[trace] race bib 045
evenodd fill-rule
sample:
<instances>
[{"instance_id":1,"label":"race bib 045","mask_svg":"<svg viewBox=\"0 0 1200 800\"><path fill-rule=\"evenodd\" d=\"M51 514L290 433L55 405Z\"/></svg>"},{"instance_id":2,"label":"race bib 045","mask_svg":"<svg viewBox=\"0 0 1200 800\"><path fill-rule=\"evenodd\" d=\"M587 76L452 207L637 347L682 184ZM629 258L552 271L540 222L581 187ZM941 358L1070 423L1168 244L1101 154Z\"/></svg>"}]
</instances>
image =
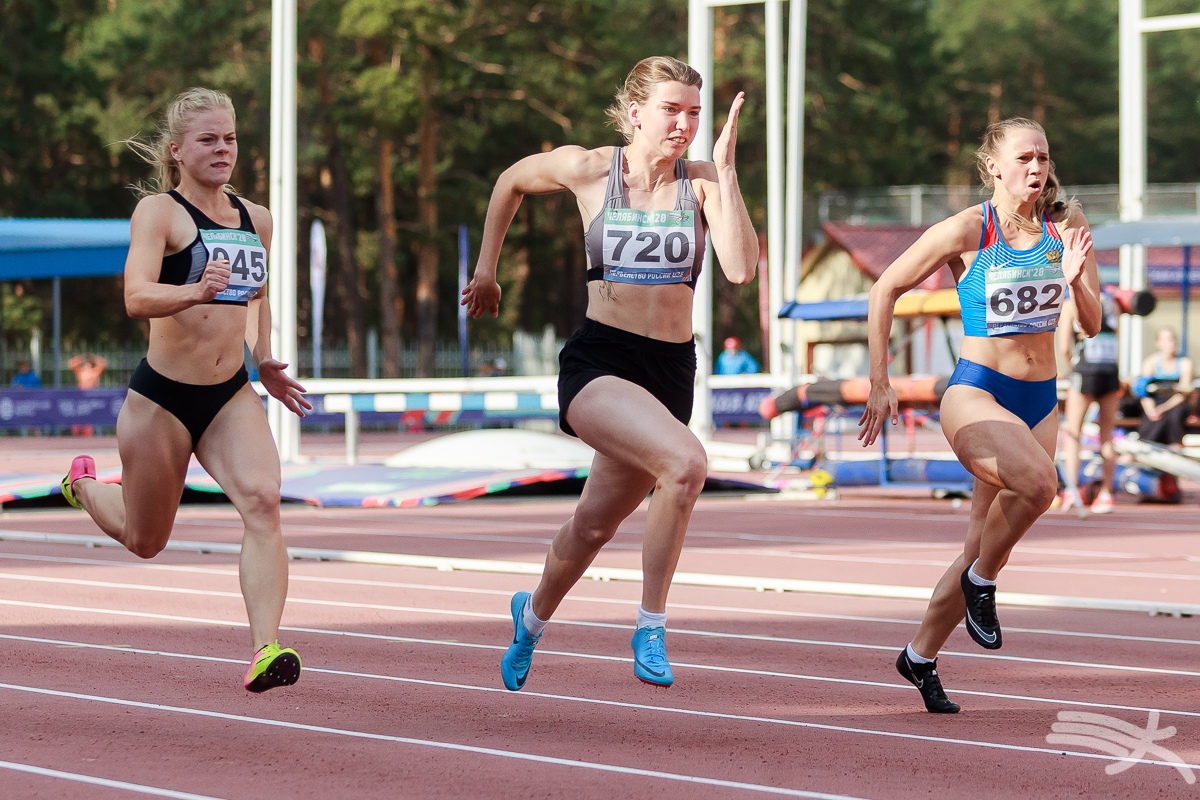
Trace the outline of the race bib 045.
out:
<instances>
[{"instance_id":1,"label":"race bib 045","mask_svg":"<svg viewBox=\"0 0 1200 800\"><path fill-rule=\"evenodd\" d=\"M604 212L603 235L603 280L625 283L650 285L684 283L691 279L691 266L696 250L695 210L652 211L647 212L630 209L606 208Z\"/></svg>"},{"instance_id":2,"label":"race bib 045","mask_svg":"<svg viewBox=\"0 0 1200 800\"><path fill-rule=\"evenodd\" d=\"M228 260L230 265L230 278L228 286L214 298L213 302L245 302L257 294L267 279L267 254L257 234L238 230L220 229L199 231L208 254L208 261Z\"/></svg>"},{"instance_id":3,"label":"race bib 045","mask_svg":"<svg viewBox=\"0 0 1200 800\"><path fill-rule=\"evenodd\" d=\"M993 267L987 271L985 285L986 311L986 331L989 336L1040 332L1055 329L1065 294L1065 282L1061 268L1057 263L1023 267Z\"/></svg>"}]
</instances>

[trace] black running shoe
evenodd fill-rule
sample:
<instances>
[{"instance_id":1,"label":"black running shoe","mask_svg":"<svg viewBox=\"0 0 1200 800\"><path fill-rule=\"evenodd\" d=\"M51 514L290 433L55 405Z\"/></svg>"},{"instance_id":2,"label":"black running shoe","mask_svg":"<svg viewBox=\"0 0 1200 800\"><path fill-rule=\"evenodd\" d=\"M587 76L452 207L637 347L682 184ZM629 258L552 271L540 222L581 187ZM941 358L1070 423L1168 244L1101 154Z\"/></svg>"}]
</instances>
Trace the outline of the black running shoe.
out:
<instances>
[{"instance_id":1,"label":"black running shoe","mask_svg":"<svg viewBox=\"0 0 1200 800\"><path fill-rule=\"evenodd\" d=\"M969 579L969 568L962 573L960 580L966 607L966 625L967 631L973 640L985 649L996 650L1002 646L1001 630L997 618L995 600L995 586L978 586Z\"/></svg>"},{"instance_id":2,"label":"black running shoe","mask_svg":"<svg viewBox=\"0 0 1200 800\"><path fill-rule=\"evenodd\" d=\"M934 713L950 714L959 712L960 706L948 699L942 687L936 668L936 659L930 664L915 664L908 659L906 650L902 650L896 662L896 668L900 675L917 687L920 692L927 711Z\"/></svg>"}]
</instances>

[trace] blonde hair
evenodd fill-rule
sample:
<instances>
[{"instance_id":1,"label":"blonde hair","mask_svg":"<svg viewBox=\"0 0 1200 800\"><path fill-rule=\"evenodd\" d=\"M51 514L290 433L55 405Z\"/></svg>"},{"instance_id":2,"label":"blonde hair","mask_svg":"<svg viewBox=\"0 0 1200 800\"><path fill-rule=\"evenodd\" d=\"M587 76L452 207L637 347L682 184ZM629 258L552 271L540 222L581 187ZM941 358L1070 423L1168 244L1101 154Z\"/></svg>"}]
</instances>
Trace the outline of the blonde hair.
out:
<instances>
[{"instance_id":1,"label":"blonde hair","mask_svg":"<svg viewBox=\"0 0 1200 800\"><path fill-rule=\"evenodd\" d=\"M1034 218L1029 220L1012 212L1002 212L1005 218L1023 230L1033 233L1040 232L1043 213L1048 210L1052 221L1061 222L1067 218L1081 206L1074 197L1066 201L1057 199L1061 186L1055 172L1055 165L1051 159L1045 186L1034 204ZM990 190L994 188L995 179L987 167L987 158L997 158L1000 145L1010 131L1023 129L1036 131L1045 137L1045 129L1036 121L1021 117L1012 117L989 125L985 132L980 146L976 152L976 164L984 186Z\"/></svg>"},{"instance_id":2,"label":"blonde hair","mask_svg":"<svg viewBox=\"0 0 1200 800\"><path fill-rule=\"evenodd\" d=\"M613 103L605 111L610 123L623 135L627 144L632 142L634 133L628 111L630 103L643 103L648 100L656 85L666 82L677 82L698 88L702 87L703 81L699 73L684 62L668 56L656 56L641 60L633 68L616 94Z\"/></svg>"},{"instance_id":3,"label":"blonde hair","mask_svg":"<svg viewBox=\"0 0 1200 800\"><path fill-rule=\"evenodd\" d=\"M180 166L170 151L170 142L181 140L195 114L218 109L227 111L236 125L236 112L229 96L219 91L200 87L192 87L178 94L168 108L156 135L149 143L136 138L127 139L124 143L155 170L152 178L131 188L141 196L160 193L176 188L181 181Z\"/></svg>"}]
</instances>

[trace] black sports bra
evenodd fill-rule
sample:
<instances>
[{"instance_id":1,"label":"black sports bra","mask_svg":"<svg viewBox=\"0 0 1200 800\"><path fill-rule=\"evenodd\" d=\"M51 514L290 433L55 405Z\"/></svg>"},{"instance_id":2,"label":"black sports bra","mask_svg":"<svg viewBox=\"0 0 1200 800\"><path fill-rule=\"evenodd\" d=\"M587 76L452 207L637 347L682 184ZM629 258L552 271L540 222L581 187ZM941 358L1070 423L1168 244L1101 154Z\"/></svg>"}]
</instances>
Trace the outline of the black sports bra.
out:
<instances>
[{"instance_id":1,"label":"black sports bra","mask_svg":"<svg viewBox=\"0 0 1200 800\"><path fill-rule=\"evenodd\" d=\"M187 210L197 227L197 234L192 243L179 252L164 256L158 282L171 285L185 285L198 283L209 260L229 260L231 272L229 285L208 303L246 306L250 298L257 294L267 279L266 251L256 232L247 209L240 199L231 193L227 193L232 205L239 210L240 219L238 229L217 224L174 189L167 193Z\"/></svg>"}]
</instances>

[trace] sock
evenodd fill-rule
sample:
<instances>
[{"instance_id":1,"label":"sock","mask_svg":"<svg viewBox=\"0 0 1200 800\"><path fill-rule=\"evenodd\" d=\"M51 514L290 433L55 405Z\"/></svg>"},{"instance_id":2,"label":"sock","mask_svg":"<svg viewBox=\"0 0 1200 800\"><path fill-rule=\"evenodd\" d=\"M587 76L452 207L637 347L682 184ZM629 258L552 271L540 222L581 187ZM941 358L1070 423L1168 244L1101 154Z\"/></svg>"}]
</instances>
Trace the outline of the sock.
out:
<instances>
[{"instance_id":1,"label":"sock","mask_svg":"<svg viewBox=\"0 0 1200 800\"><path fill-rule=\"evenodd\" d=\"M665 627L665 623L667 615L665 611L660 613L656 613L648 612L639 605L637 616L636 626L638 629L648 627L652 628L659 627Z\"/></svg>"},{"instance_id":2,"label":"sock","mask_svg":"<svg viewBox=\"0 0 1200 800\"><path fill-rule=\"evenodd\" d=\"M544 621L538 618L534 612L532 606L532 595L527 599L522 612L522 620L526 629L531 635L536 636L540 635L546 626L548 621Z\"/></svg>"},{"instance_id":3,"label":"sock","mask_svg":"<svg viewBox=\"0 0 1200 800\"><path fill-rule=\"evenodd\" d=\"M910 642L906 647L906 656L910 662L917 665L930 664L935 663L936 659L932 659L926 658L916 653Z\"/></svg>"},{"instance_id":4,"label":"sock","mask_svg":"<svg viewBox=\"0 0 1200 800\"><path fill-rule=\"evenodd\" d=\"M974 562L968 570L968 577L971 582L977 586L996 586L996 581L985 579L980 576L975 572L974 567L977 562Z\"/></svg>"}]
</instances>

